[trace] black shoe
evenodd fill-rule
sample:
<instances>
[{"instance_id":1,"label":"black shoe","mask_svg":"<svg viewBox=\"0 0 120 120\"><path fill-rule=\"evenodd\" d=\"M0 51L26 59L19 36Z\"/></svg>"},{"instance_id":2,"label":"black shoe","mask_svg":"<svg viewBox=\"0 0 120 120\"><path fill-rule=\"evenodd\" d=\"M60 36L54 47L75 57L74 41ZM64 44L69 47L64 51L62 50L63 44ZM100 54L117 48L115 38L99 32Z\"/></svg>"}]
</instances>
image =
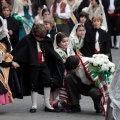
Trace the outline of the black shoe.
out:
<instances>
[{"instance_id":1,"label":"black shoe","mask_svg":"<svg viewBox=\"0 0 120 120\"><path fill-rule=\"evenodd\" d=\"M34 113L38 110L35 108L31 108L29 112Z\"/></svg>"},{"instance_id":2,"label":"black shoe","mask_svg":"<svg viewBox=\"0 0 120 120\"><path fill-rule=\"evenodd\" d=\"M103 113L103 109L98 109L100 110L96 110L96 113Z\"/></svg>"},{"instance_id":3,"label":"black shoe","mask_svg":"<svg viewBox=\"0 0 120 120\"><path fill-rule=\"evenodd\" d=\"M60 112L60 110L58 109L50 109L46 107L45 107L44 111L47 112Z\"/></svg>"},{"instance_id":4,"label":"black shoe","mask_svg":"<svg viewBox=\"0 0 120 120\"><path fill-rule=\"evenodd\" d=\"M118 47L114 47L114 49L120 49Z\"/></svg>"},{"instance_id":5,"label":"black shoe","mask_svg":"<svg viewBox=\"0 0 120 120\"><path fill-rule=\"evenodd\" d=\"M67 113L72 113L81 112L81 108L80 105L75 105L71 106L71 109L67 111L69 112Z\"/></svg>"}]
</instances>

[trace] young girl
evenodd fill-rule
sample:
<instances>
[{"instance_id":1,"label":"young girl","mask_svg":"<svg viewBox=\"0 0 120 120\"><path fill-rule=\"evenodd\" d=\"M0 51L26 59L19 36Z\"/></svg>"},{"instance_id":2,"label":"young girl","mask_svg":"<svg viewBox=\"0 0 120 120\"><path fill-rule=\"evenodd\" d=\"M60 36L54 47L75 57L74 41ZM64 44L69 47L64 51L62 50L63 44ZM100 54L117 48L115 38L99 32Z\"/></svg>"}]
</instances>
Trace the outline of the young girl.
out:
<instances>
[{"instance_id":1,"label":"young girl","mask_svg":"<svg viewBox=\"0 0 120 120\"><path fill-rule=\"evenodd\" d=\"M89 20L88 13L87 13L83 11L81 11L79 15L79 23L85 26L86 31L92 30L90 29L93 27L91 21Z\"/></svg>"},{"instance_id":2,"label":"young girl","mask_svg":"<svg viewBox=\"0 0 120 120\"><path fill-rule=\"evenodd\" d=\"M50 11L46 8L45 7L42 11L43 21L46 17L50 16Z\"/></svg>"},{"instance_id":3,"label":"young girl","mask_svg":"<svg viewBox=\"0 0 120 120\"><path fill-rule=\"evenodd\" d=\"M85 39L84 38L84 43L83 47L81 51L85 56L90 57L94 54L104 54L109 55L109 59L112 60L111 56L110 43L110 38L109 34L108 34L103 30L99 27L101 26L103 20L101 15L98 15L92 18L92 22L94 27L95 28L91 29L91 31L86 32Z\"/></svg>"},{"instance_id":4,"label":"young girl","mask_svg":"<svg viewBox=\"0 0 120 120\"><path fill-rule=\"evenodd\" d=\"M60 55L63 60L63 62L65 62L67 57L71 55L75 55L75 54L73 50L73 49L68 46L69 45L69 41L67 36L63 33L59 32L56 36L54 43L54 48L56 52Z\"/></svg>"},{"instance_id":5,"label":"young girl","mask_svg":"<svg viewBox=\"0 0 120 120\"><path fill-rule=\"evenodd\" d=\"M43 6L38 6L37 9L37 13L39 13L35 16L34 21L34 23L37 24L38 23L43 24L42 12Z\"/></svg>"},{"instance_id":6,"label":"young girl","mask_svg":"<svg viewBox=\"0 0 120 120\"><path fill-rule=\"evenodd\" d=\"M47 36L51 38L52 40L52 44L54 41L54 37L56 33L56 28L54 19L51 17L49 16L45 18L44 21L44 25L48 33L47 32Z\"/></svg>"},{"instance_id":7,"label":"young girl","mask_svg":"<svg viewBox=\"0 0 120 120\"><path fill-rule=\"evenodd\" d=\"M84 25L80 24L76 24L73 29L69 37L70 43L70 48L74 50L76 54L80 54L80 49L83 47L85 34L86 33Z\"/></svg>"},{"instance_id":8,"label":"young girl","mask_svg":"<svg viewBox=\"0 0 120 120\"><path fill-rule=\"evenodd\" d=\"M69 43L67 35L64 34L64 33L58 32L60 33L56 34L54 42L54 47L55 51L59 54L63 61L64 64L68 56L75 55L74 51L68 47ZM67 90L63 87L61 88L59 88L61 89L51 93L51 100L50 98L52 106L56 106L57 105L59 100L61 101L61 102L65 100L66 101L67 101L66 98L68 96L64 95L67 94L66 91Z\"/></svg>"}]
</instances>

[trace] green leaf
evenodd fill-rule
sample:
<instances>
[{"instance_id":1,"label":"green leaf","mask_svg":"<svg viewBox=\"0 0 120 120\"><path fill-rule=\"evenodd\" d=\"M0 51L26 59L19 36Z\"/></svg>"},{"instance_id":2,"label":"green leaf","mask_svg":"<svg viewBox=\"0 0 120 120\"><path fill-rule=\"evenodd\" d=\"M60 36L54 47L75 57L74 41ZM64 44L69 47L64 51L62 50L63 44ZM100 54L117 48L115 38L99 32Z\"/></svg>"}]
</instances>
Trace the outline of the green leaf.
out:
<instances>
[{"instance_id":1,"label":"green leaf","mask_svg":"<svg viewBox=\"0 0 120 120\"><path fill-rule=\"evenodd\" d=\"M89 63L88 66L89 71L94 72L99 72L100 68L101 67L96 66L93 66L93 65Z\"/></svg>"}]
</instances>

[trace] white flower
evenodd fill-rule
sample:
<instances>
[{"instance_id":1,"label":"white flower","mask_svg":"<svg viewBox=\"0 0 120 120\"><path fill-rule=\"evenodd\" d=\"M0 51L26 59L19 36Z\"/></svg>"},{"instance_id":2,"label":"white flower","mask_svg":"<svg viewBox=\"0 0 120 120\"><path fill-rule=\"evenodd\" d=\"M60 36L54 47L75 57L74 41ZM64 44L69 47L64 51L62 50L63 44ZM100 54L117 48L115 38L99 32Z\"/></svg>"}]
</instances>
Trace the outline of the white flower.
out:
<instances>
[{"instance_id":1,"label":"white flower","mask_svg":"<svg viewBox=\"0 0 120 120\"><path fill-rule=\"evenodd\" d=\"M100 71L104 71L109 70L109 66L108 68L107 64L103 64L101 67Z\"/></svg>"},{"instance_id":2,"label":"white flower","mask_svg":"<svg viewBox=\"0 0 120 120\"><path fill-rule=\"evenodd\" d=\"M100 72L103 71L101 72L108 71L112 73L115 71L115 64L109 61L108 56L103 54L95 54L92 56L93 57L89 59L89 64L90 62L93 66L98 67L100 67Z\"/></svg>"},{"instance_id":3,"label":"white flower","mask_svg":"<svg viewBox=\"0 0 120 120\"><path fill-rule=\"evenodd\" d=\"M94 61L93 64L94 66L98 66L98 65L97 61Z\"/></svg>"},{"instance_id":4,"label":"white flower","mask_svg":"<svg viewBox=\"0 0 120 120\"><path fill-rule=\"evenodd\" d=\"M94 63L95 59L94 58L90 58L89 61L89 63Z\"/></svg>"},{"instance_id":5,"label":"white flower","mask_svg":"<svg viewBox=\"0 0 120 120\"><path fill-rule=\"evenodd\" d=\"M114 73L115 72L115 68L113 66L110 70L110 72Z\"/></svg>"}]
</instances>

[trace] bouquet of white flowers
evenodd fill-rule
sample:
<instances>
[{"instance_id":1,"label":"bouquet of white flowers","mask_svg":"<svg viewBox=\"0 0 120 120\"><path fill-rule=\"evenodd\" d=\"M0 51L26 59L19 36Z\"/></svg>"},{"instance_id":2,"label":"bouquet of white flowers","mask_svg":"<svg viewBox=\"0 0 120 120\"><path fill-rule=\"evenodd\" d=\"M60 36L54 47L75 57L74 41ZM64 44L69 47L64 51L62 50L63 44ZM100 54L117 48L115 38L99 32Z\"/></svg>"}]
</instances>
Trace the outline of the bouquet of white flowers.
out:
<instances>
[{"instance_id":1,"label":"bouquet of white flowers","mask_svg":"<svg viewBox=\"0 0 120 120\"><path fill-rule=\"evenodd\" d=\"M109 78L111 74L113 74L115 71L115 64L109 61L108 56L107 56L103 54L95 54L91 57L93 58L90 58L88 62L89 62L88 67L89 71L93 73L95 77L96 76L100 76L105 80L106 80L109 85L110 83Z\"/></svg>"}]
</instances>

